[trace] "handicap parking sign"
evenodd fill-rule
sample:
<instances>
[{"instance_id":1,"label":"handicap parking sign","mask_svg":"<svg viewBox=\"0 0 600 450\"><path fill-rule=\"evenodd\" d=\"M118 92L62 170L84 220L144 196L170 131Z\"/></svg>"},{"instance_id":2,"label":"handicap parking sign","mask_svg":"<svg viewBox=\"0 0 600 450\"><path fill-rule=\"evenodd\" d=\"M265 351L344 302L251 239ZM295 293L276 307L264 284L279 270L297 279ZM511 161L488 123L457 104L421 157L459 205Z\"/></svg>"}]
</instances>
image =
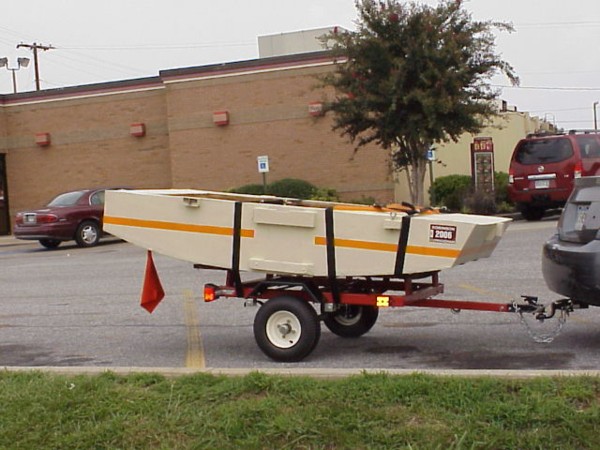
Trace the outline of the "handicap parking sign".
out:
<instances>
[{"instance_id":1,"label":"handicap parking sign","mask_svg":"<svg viewBox=\"0 0 600 450\"><path fill-rule=\"evenodd\" d=\"M268 156L259 156L257 157L258 167L258 172L261 173L265 173L269 172L269 167Z\"/></svg>"}]
</instances>

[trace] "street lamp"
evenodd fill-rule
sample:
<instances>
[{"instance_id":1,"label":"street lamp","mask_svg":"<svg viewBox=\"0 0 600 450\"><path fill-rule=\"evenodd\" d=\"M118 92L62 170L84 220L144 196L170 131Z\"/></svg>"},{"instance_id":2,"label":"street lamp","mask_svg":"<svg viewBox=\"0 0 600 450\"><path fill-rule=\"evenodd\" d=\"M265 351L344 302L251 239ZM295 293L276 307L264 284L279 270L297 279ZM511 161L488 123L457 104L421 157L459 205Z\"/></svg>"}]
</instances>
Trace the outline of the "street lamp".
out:
<instances>
[{"instance_id":1,"label":"street lamp","mask_svg":"<svg viewBox=\"0 0 600 450\"><path fill-rule=\"evenodd\" d=\"M0 67L6 67L6 69L12 72L13 93L17 93L16 74L14 73L22 67L26 67L29 65L30 59L25 57L20 57L16 59L18 64L16 68L10 68L8 65L8 58L4 57L5 58L0 58Z\"/></svg>"}]
</instances>

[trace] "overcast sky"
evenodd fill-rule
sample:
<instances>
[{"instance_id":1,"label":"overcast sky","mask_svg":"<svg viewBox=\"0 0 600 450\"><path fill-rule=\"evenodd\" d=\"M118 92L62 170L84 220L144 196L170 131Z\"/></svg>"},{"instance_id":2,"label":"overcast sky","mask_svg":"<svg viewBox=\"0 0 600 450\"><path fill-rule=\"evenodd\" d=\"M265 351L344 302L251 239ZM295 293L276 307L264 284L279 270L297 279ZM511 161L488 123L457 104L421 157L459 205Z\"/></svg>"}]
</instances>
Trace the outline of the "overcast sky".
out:
<instances>
[{"instance_id":1,"label":"overcast sky","mask_svg":"<svg viewBox=\"0 0 600 450\"><path fill-rule=\"evenodd\" d=\"M31 50L15 48L20 43L53 45L55 49L39 53L41 86L45 89L158 75L159 70L254 59L258 57L257 36L339 25L353 31L357 17L354 0L267 0L237 1L172 0L166 1L144 0L42 0L3 0L0 18L0 57L9 57L9 67L16 67L18 57L32 57ZM517 28L514 34L498 34L497 49L504 59L513 65L521 80L521 88L503 87L502 98L519 109L547 119L566 129L593 127L593 103L600 99L600 0L468 0L463 3L475 19L511 22ZM33 64L16 72L19 92L35 90ZM0 94L7 94L13 91L11 72L0 67ZM508 79L498 78L493 82L500 86L509 86ZM438 3L430 0L423 2L433 5Z\"/></svg>"}]
</instances>

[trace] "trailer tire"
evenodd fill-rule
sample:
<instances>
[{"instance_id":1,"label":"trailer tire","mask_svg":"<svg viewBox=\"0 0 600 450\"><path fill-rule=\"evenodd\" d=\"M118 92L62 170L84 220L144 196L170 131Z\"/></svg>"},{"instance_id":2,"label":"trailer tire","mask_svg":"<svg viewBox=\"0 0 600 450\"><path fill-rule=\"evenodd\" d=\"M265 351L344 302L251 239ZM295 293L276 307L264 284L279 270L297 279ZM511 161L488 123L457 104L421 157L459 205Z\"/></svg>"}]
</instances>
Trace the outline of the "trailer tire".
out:
<instances>
[{"instance_id":1,"label":"trailer tire","mask_svg":"<svg viewBox=\"0 0 600 450\"><path fill-rule=\"evenodd\" d=\"M299 361L308 356L316 346L319 340L321 332L319 319L314 308L307 301L291 296L284 296L271 299L261 306L254 319L254 335L258 346L266 355L276 361L285 362L294 362Z\"/></svg>"},{"instance_id":2,"label":"trailer tire","mask_svg":"<svg viewBox=\"0 0 600 450\"><path fill-rule=\"evenodd\" d=\"M372 306L348 305L341 305L338 310L325 316L324 322L328 329L335 334L341 337L348 338L357 338L368 332L374 325L378 319L379 308Z\"/></svg>"}]
</instances>

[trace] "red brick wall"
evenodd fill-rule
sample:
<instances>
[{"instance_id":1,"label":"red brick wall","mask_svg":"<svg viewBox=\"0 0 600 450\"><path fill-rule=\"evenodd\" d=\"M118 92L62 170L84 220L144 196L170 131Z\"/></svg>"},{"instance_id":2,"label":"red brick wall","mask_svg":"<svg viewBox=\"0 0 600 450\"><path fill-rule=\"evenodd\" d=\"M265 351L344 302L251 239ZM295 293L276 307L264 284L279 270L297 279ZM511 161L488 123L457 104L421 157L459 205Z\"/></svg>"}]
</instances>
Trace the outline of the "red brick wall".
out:
<instances>
[{"instance_id":1,"label":"red brick wall","mask_svg":"<svg viewBox=\"0 0 600 450\"><path fill-rule=\"evenodd\" d=\"M11 215L22 209L40 206L60 192L84 187L124 185L136 188L184 187L223 190L250 183L262 183L262 178L257 169L257 156L268 155L270 164L269 182L288 177L304 179L320 187L335 188L347 200L371 196L382 202L393 200L393 184L389 176L386 153L378 148L364 149L354 155L353 146L331 129L331 117L311 117L308 113L308 103L326 98L326 92L315 88L318 74L331 69L329 65L318 67L282 68L208 77L201 73L188 82L165 78L162 83L153 81L147 90L134 89L125 85L119 90L104 93L96 87L79 87L74 94L33 93L28 99L0 102L0 152L6 153ZM230 124L221 128L213 123L213 111L229 110ZM146 136L138 138L129 135L130 123L145 122ZM51 145L43 148L35 144L35 133L50 132Z\"/></svg>"},{"instance_id":2,"label":"red brick wall","mask_svg":"<svg viewBox=\"0 0 600 450\"><path fill-rule=\"evenodd\" d=\"M355 199L365 195L374 195L381 200L392 200L392 185L389 179L385 151L376 148L364 149L355 155L353 145L331 130L332 122L330 117L311 117L308 113L308 103L326 98L323 89L315 89L317 74L328 68L286 70L265 74L244 75L228 78L184 82L170 85L167 92L172 164L173 184L177 187L193 187L222 190L250 183L261 183L262 179L257 170L257 156L269 155L270 172L267 176L268 181L289 177L301 178L321 187L336 188L346 199ZM230 124L226 126L216 126L211 118L214 111L229 110Z\"/></svg>"}]
</instances>

